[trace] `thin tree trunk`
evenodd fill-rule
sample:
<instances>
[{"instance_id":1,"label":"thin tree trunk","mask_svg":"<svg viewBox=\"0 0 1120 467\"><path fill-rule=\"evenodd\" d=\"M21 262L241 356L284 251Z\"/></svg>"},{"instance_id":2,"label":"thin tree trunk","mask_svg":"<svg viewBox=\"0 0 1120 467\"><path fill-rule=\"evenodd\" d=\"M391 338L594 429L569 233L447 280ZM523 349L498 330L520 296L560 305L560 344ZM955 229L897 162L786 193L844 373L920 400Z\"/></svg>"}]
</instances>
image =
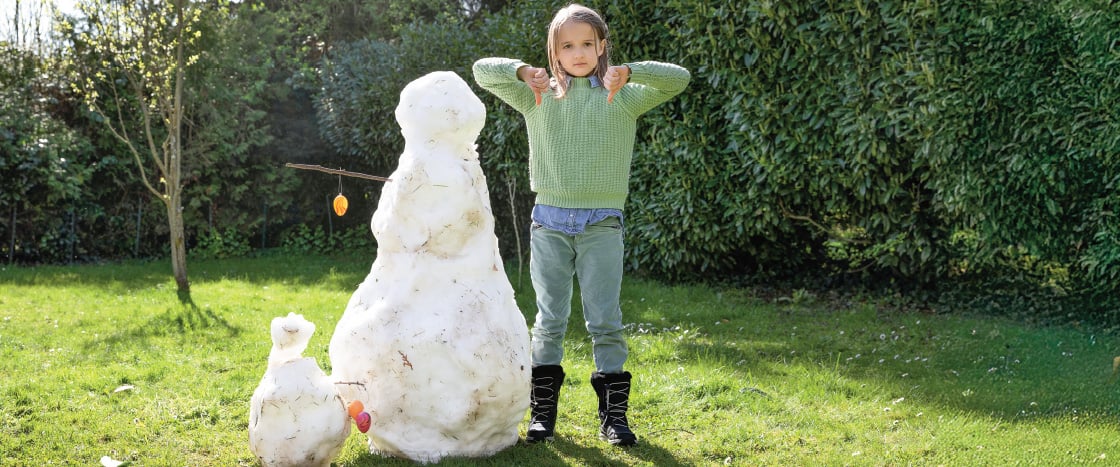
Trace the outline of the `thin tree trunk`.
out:
<instances>
[{"instance_id":1,"label":"thin tree trunk","mask_svg":"<svg viewBox=\"0 0 1120 467\"><path fill-rule=\"evenodd\" d=\"M167 195L168 215L170 231L171 251L173 271L178 287L179 296L189 296L190 290L186 266L186 247L181 195L183 190L181 170L182 162L182 115L183 111L182 94L184 83L184 68L186 64L183 54L184 38L182 33L184 18L184 0L178 0L176 4L177 25L180 29L176 42L176 51L174 93L169 125L169 144L164 145L170 153L167 178L165 188Z\"/></svg>"},{"instance_id":2,"label":"thin tree trunk","mask_svg":"<svg viewBox=\"0 0 1120 467\"><path fill-rule=\"evenodd\" d=\"M178 193L167 203L170 232L171 260L172 260L173 272L180 294L189 294L190 290L186 265L186 250L183 215L180 206Z\"/></svg>"}]
</instances>

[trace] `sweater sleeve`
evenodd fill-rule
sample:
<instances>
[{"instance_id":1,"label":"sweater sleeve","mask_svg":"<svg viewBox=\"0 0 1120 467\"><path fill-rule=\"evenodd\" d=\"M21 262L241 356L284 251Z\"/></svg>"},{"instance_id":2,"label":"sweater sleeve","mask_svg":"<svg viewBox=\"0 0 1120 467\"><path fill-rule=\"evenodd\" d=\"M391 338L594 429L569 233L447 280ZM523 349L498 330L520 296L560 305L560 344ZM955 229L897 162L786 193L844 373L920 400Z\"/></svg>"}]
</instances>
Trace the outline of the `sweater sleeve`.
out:
<instances>
[{"instance_id":1,"label":"sweater sleeve","mask_svg":"<svg viewBox=\"0 0 1120 467\"><path fill-rule=\"evenodd\" d=\"M524 114L535 106L535 97L528 85L517 77L517 70L528 64L516 59L492 57L478 60L473 64L473 72L476 82L483 88L492 93L519 112Z\"/></svg>"},{"instance_id":2,"label":"sweater sleeve","mask_svg":"<svg viewBox=\"0 0 1120 467\"><path fill-rule=\"evenodd\" d=\"M632 70L628 82L615 98L615 102L625 106L633 115L638 116L667 101L683 91L690 80L690 74L688 70L675 64L652 61L644 61L625 64Z\"/></svg>"}]
</instances>

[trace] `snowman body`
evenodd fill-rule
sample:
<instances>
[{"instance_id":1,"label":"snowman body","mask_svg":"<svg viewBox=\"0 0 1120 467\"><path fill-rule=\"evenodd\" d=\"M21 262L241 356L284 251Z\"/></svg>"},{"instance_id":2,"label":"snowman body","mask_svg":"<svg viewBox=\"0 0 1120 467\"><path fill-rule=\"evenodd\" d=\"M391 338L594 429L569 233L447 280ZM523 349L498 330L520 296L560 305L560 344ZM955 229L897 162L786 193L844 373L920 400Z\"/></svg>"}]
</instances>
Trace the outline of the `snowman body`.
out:
<instances>
[{"instance_id":1,"label":"snowman body","mask_svg":"<svg viewBox=\"0 0 1120 467\"><path fill-rule=\"evenodd\" d=\"M251 398L249 428L250 449L265 467L297 466L328 466L341 450L350 432L350 419L332 379L323 372L314 358L300 356L314 331L314 325L295 313L283 318L275 318L271 325L273 345L270 355L268 368Z\"/></svg>"},{"instance_id":2,"label":"snowman body","mask_svg":"<svg viewBox=\"0 0 1120 467\"><path fill-rule=\"evenodd\" d=\"M384 188L371 224L379 248L370 273L354 293L332 337L329 351L333 377L345 402L360 400L373 419L368 434L371 451L431 463L445 456L487 456L517 442L517 428L528 407L530 371L528 330L501 262L486 183L474 145L485 119L485 107L462 79L452 72L435 72L414 81L404 88L396 114L407 142L398 166Z\"/></svg>"}]
</instances>

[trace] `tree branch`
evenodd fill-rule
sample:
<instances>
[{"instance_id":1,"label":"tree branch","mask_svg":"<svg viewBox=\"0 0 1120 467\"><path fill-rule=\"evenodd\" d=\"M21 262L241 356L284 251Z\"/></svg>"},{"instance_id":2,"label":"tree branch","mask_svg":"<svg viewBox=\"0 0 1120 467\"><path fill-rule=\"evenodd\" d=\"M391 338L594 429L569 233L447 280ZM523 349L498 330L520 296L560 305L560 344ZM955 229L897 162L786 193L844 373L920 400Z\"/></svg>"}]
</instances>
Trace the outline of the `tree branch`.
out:
<instances>
[{"instance_id":1,"label":"tree branch","mask_svg":"<svg viewBox=\"0 0 1120 467\"><path fill-rule=\"evenodd\" d=\"M778 204L783 216L788 219L805 222L817 228L822 233L834 239L842 241L849 244L862 245L866 245L870 243L868 241L850 238L839 233L836 228L828 228L808 216L796 214L792 213L779 199Z\"/></svg>"},{"instance_id":2,"label":"tree branch","mask_svg":"<svg viewBox=\"0 0 1120 467\"><path fill-rule=\"evenodd\" d=\"M305 170L310 170L334 174L385 182L390 182L392 179L382 177L347 171L339 169L331 169L323 167L319 165L312 165L302 164L286 163L285 167L300 169Z\"/></svg>"}]
</instances>

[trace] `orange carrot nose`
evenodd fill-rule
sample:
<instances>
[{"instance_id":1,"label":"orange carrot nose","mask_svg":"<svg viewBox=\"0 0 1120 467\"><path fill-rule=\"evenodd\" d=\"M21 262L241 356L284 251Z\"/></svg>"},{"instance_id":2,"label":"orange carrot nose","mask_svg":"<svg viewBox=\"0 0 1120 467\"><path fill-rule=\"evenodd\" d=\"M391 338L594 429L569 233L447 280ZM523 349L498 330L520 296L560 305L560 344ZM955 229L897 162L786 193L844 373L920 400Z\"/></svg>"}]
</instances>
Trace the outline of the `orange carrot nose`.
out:
<instances>
[{"instance_id":1,"label":"orange carrot nose","mask_svg":"<svg viewBox=\"0 0 1120 467\"><path fill-rule=\"evenodd\" d=\"M358 415L364 411L364 406L362 402L358 400L354 400L349 404L348 409L348 413L350 417L356 420L358 419Z\"/></svg>"}]
</instances>

